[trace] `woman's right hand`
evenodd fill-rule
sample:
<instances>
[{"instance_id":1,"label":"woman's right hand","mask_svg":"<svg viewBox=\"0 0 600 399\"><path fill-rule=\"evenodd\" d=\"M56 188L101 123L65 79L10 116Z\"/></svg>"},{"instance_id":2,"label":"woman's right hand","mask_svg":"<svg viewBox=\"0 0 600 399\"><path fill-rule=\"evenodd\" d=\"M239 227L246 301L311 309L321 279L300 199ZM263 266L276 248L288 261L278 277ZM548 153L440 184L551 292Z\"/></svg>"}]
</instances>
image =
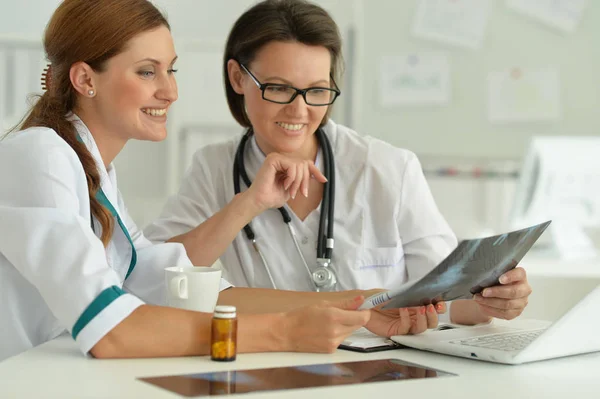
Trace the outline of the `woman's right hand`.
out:
<instances>
[{"instance_id":1,"label":"woman's right hand","mask_svg":"<svg viewBox=\"0 0 600 399\"><path fill-rule=\"evenodd\" d=\"M323 183L327 181L325 177L314 164L312 161L294 159L278 153L270 153L266 158L255 178L251 186L246 192L252 199L255 205L262 211L273 208L278 208L284 205L288 201L290 197L294 198L299 193L308 196L309 181L312 175L319 182Z\"/></svg>"},{"instance_id":2,"label":"woman's right hand","mask_svg":"<svg viewBox=\"0 0 600 399\"><path fill-rule=\"evenodd\" d=\"M342 341L356 330L364 326L368 323L371 314L369 310L357 310L364 301L364 297L361 296L340 302L324 302L320 304L294 309L284 313L280 333L283 340L283 347L288 351L326 353L331 353L335 351Z\"/></svg>"}]
</instances>

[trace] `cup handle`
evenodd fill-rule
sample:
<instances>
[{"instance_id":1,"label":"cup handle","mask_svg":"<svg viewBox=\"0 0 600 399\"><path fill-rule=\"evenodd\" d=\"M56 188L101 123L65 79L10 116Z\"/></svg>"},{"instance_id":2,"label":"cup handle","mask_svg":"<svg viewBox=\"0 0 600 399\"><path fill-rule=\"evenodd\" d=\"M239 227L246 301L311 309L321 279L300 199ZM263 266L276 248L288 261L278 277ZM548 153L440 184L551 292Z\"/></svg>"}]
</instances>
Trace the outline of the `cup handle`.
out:
<instances>
[{"instance_id":1,"label":"cup handle","mask_svg":"<svg viewBox=\"0 0 600 399\"><path fill-rule=\"evenodd\" d=\"M188 283L186 275L179 275L170 280L170 290L172 294L180 299L188 299Z\"/></svg>"}]
</instances>

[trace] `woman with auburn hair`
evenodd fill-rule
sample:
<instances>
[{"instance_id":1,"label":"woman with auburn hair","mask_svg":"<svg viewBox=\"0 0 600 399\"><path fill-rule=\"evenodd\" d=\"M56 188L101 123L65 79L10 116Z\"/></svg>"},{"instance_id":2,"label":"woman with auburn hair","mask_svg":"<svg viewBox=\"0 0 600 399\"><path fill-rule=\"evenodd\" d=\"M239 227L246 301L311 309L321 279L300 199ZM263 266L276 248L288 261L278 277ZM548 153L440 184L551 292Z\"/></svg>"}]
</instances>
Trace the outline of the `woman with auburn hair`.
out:
<instances>
[{"instance_id":1,"label":"woman with auburn hair","mask_svg":"<svg viewBox=\"0 0 600 399\"><path fill-rule=\"evenodd\" d=\"M145 0L64 0L54 13L46 29L44 47L51 65L45 76L46 91L32 108L18 131L9 133L0 144L0 361L52 339L68 330L83 352L98 357L147 357L209 354L211 314L158 306L164 302L164 268L177 265L192 267L182 245L174 243L152 245L130 219L117 187L116 172L112 162L129 139L160 141L166 137L166 114L177 97L174 64L177 58L168 22L152 4ZM238 306L239 316L238 348L240 352L277 351L331 352L351 332L370 321L370 312L356 310L362 302L359 291L316 295L232 287L222 280L219 302ZM300 177L287 174L285 179L278 178L302 163L284 156L276 156L272 184L296 187L302 183ZM387 329L388 325L377 321L372 328ZM258 310L261 314L248 314L250 310Z\"/></svg>"},{"instance_id":2,"label":"woman with auburn hair","mask_svg":"<svg viewBox=\"0 0 600 399\"><path fill-rule=\"evenodd\" d=\"M237 286L260 287L304 291L333 291L376 288L393 289L424 276L456 247L456 238L436 206L415 154L370 137L366 137L329 119L333 103L341 93L339 85L342 63L341 37L336 23L322 7L304 0L265 0L254 5L240 16L234 24L227 40L222 68L228 103L232 116L244 129L243 136L198 150L178 193L169 200L161 216L144 231L151 240L182 242L193 263L210 264L220 257L229 280ZM467 324L487 322L493 317L512 319L523 311L531 291L524 269L518 267L502 276L500 285L487 288L472 300L453 301L449 312L452 322ZM273 169L274 154L282 154L302 162L295 173L303 178L302 188L291 190L291 196L277 185L268 186L263 183L263 175ZM386 336L421 332L438 324L438 314L445 312L445 304L410 309L409 329L391 329L379 333ZM403 320L402 310L373 310L369 324L381 318ZM309 179L315 163L329 181ZM231 223L230 214L244 214ZM241 207L242 198L253 206Z\"/></svg>"}]
</instances>

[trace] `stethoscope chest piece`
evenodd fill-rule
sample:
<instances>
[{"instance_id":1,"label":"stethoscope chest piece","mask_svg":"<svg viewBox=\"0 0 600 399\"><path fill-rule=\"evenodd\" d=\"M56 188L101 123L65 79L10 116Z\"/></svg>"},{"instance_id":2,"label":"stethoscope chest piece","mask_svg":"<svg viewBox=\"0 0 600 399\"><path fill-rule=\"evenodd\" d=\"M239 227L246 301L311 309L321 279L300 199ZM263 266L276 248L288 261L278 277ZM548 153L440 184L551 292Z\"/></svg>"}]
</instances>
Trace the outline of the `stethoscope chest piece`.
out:
<instances>
[{"instance_id":1,"label":"stethoscope chest piece","mask_svg":"<svg viewBox=\"0 0 600 399\"><path fill-rule=\"evenodd\" d=\"M334 291L337 281L336 275L331 268L331 260L326 258L317 258L317 268L314 269L312 273L312 279L318 291Z\"/></svg>"}]
</instances>

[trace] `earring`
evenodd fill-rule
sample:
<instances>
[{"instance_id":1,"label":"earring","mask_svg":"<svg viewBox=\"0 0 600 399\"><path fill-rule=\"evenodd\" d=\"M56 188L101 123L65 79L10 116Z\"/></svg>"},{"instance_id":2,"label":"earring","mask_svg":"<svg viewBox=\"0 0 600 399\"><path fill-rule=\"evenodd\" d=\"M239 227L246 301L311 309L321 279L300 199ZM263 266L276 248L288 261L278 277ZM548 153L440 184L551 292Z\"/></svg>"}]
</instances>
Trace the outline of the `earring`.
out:
<instances>
[{"instance_id":1,"label":"earring","mask_svg":"<svg viewBox=\"0 0 600 399\"><path fill-rule=\"evenodd\" d=\"M93 97L95 95L95 91L91 89L89 90L88 91L88 95Z\"/></svg>"}]
</instances>

